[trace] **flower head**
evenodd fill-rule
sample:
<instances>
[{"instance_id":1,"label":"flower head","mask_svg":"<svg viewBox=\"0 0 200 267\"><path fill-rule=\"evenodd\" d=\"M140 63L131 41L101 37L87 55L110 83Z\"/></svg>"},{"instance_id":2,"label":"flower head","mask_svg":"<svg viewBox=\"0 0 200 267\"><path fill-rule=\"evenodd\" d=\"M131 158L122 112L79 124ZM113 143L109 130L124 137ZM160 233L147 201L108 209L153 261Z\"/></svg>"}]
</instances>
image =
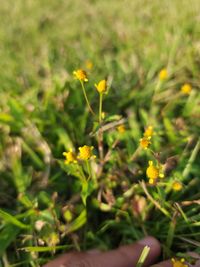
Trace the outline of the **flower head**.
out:
<instances>
[{"instance_id":1,"label":"flower head","mask_svg":"<svg viewBox=\"0 0 200 267\"><path fill-rule=\"evenodd\" d=\"M150 138L148 138L144 137L140 139L140 145L143 149L147 149L151 143L150 140Z\"/></svg>"},{"instance_id":2,"label":"flower head","mask_svg":"<svg viewBox=\"0 0 200 267\"><path fill-rule=\"evenodd\" d=\"M152 126L148 126L145 130L144 135L144 137L151 138L153 134L153 127Z\"/></svg>"},{"instance_id":3,"label":"flower head","mask_svg":"<svg viewBox=\"0 0 200 267\"><path fill-rule=\"evenodd\" d=\"M97 84L95 84L95 86L97 90L100 94L105 93L107 89L107 81L106 80L102 80Z\"/></svg>"},{"instance_id":4,"label":"flower head","mask_svg":"<svg viewBox=\"0 0 200 267\"><path fill-rule=\"evenodd\" d=\"M83 69L79 69L73 72L73 73L76 79L79 79L77 80L87 82L88 81L87 76L87 75L86 71L82 70Z\"/></svg>"},{"instance_id":5,"label":"flower head","mask_svg":"<svg viewBox=\"0 0 200 267\"><path fill-rule=\"evenodd\" d=\"M153 161L149 161L149 165L146 171L146 174L149 179L149 183L152 184L154 184L158 178L163 178L164 176L161 170L161 167L158 167L153 164Z\"/></svg>"},{"instance_id":6,"label":"flower head","mask_svg":"<svg viewBox=\"0 0 200 267\"><path fill-rule=\"evenodd\" d=\"M181 88L181 92L186 95L189 95L190 94L192 89L191 85L186 83L187 84L184 84Z\"/></svg>"},{"instance_id":7,"label":"flower head","mask_svg":"<svg viewBox=\"0 0 200 267\"><path fill-rule=\"evenodd\" d=\"M173 258L171 259L173 267L188 267L187 263L186 265L185 263L185 259L181 258L183 259L177 260Z\"/></svg>"},{"instance_id":8,"label":"flower head","mask_svg":"<svg viewBox=\"0 0 200 267\"><path fill-rule=\"evenodd\" d=\"M168 72L166 68L163 68L159 73L159 78L161 81L166 80L168 76Z\"/></svg>"},{"instance_id":9,"label":"flower head","mask_svg":"<svg viewBox=\"0 0 200 267\"><path fill-rule=\"evenodd\" d=\"M89 60L88 59L85 63L86 68L89 70L91 70L93 67L93 63Z\"/></svg>"},{"instance_id":10,"label":"flower head","mask_svg":"<svg viewBox=\"0 0 200 267\"><path fill-rule=\"evenodd\" d=\"M172 188L174 191L178 191L182 190L183 186L183 184L182 183L178 181L174 181L172 184Z\"/></svg>"},{"instance_id":11,"label":"flower head","mask_svg":"<svg viewBox=\"0 0 200 267\"><path fill-rule=\"evenodd\" d=\"M65 164L76 163L77 163L77 158L75 153L71 150L68 152L63 152L63 156L65 156L66 157L65 162Z\"/></svg>"},{"instance_id":12,"label":"flower head","mask_svg":"<svg viewBox=\"0 0 200 267\"><path fill-rule=\"evenodd\" d=\"M117 127L117 131L122 134L123 133L126 131L125 125L123 124L122 124Z\"/></svg>"},{"instance_id":13,"label":"flower head","mask_svg":"<svg viewBox=\"0 0 200 267\"><path fill-rule=\"evenodd\" d=\"M92 152L94 147L93 146L89 146L85 145L81 147L79 147L79 154L78 158L82 160L87 160L91 158L95 158L97 156L93 155L93 154Z\"/></svg>"}]
</instances>

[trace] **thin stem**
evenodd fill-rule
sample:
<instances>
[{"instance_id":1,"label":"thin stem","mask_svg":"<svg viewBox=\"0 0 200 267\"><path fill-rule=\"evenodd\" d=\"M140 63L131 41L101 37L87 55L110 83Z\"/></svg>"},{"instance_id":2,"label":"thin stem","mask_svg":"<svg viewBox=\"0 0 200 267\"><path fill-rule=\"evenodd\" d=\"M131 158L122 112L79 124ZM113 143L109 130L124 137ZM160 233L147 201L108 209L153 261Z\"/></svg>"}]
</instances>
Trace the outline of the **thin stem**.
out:
<instances>
[{"instance_id":1,"label":"thin stem","mask_svg":"<svg viewBox=\"0 0 200 267\"><path fill-rule=\"evenodd\" d=\"M162 81L158 80L156 84L155 89L154 89L151 101L151 108L154 101L156 93L160 90L162 83Z\"/></svg>"},{"instance_id":2,"label":"thin stem","mask_svg":"<svg viewBox=\"0 0 200 267\"><path fill-rule=\"evenodd\" d=\"M191 170L192 166L192 164L196 158L199 150L200 148L200 138L199 138L195 146L189 159L184 170L182 175L183 179L181 180L185 180L189 174Z\"/></svg>"},{"instance_id":3,"label":"thin stem","mask_svg":"<svg viewBox=\"0 0 200 267\"><path fill-rule=\"evenodd\" d=\"M103 99L103 95L104 94L100 93L99 102L99 123L101 123L102 117L102 105Z\"/></svg>"},{"instance_id":4,"label":"thin stem","mask_svg":"<svg viewBox=\"0 0 200 267\"><path fill-rule=\"evenodd\" d=\"M86 91L84 85L85 84L81 81L80 81L84 96L88 107L90 111L94 116L95 114L90 105L89 101L87 97Z\"/></svg>"},{"instance_id":5,"label":"thin stem","mask_svg":"<svg viewBox=\"0 0 200 267\"><path fill-rule=\"evenodd\" d=\"M155 200L153 198L149 193L147 189L144 181L143 181L141 182L140 183L140 184L143 190L147 197L155 206L156 207L167 217L170 218L171 216L170 214L165 208L161 207L161 205Z\"/></svg>"},{"instance_id":6,"label":"thin stem","mask_svg":"<svg viewBox=\"0 0 200 267\"><path fill-rule=\"evenodd\" d=\"M92 176L91 169L90 165L88 160L86 160L86 162L87 170L89 175L87 181L89 181Z\"/></svg>"},{"instance_id":7,"label":"thin stem","mask_svg":"<svg viewBox=\"0 0 200 267\"><path fill-rule=\"evenodd\" d=\"M104 94L100 93L99 100L99 127L100 125L98 136L98 146L101 162L102 164L103 162L103 133L101 125L102 117L102 109L103 95Z\"/></svg>"},{"instance_id":8,"label":"thin stem","mask_svg":"<svg viewBox=\"0 0 200 267\"><path fill-rule=\"evenodd\" d=\"M130 159L130 161L134 161L137 157L140 151L141 151L141 147L139 146L132 155Z\"/></svg>"},{"instance_id":9,"label":"thin stem","mask_svg":"<svg viewBox=\"0 0 200 267\"><path fill-rule=\"evenodd\" d=\"M103 133L101 128L99 129L98 138L98 148L100 157L101 163L102 164L104 156L102 155L104 154L103 149Z\"/></svg>"},{"instance_id":10,"label":"thin stem","mask_svg":"<svg viewBox=\"0 0 200 267\"><path fill-rule=\"evenodd\" d=\"M82 168L79 164L77 170L80 175L81 176L79 176L81 181L86 181L86 178Z\"/></svg>"}]
</instances>

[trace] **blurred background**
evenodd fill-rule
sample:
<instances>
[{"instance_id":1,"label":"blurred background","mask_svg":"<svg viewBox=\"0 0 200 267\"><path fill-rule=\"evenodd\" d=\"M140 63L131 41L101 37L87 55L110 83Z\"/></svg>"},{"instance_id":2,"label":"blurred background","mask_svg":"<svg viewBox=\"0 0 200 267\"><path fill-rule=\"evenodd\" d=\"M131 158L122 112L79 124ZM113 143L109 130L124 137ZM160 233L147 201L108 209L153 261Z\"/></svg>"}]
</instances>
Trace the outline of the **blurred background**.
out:
<instances>
[{"instance_id":1,"label":"blurred background","mask_svg":"<svg viewBox=\"0 0 200 267\"><path fill-rule=\"evenodd\" d=\"M0 77L2 90L20 93L29 87L41 85L44 80L43 70L47 68L54 76L62 71L71 75L72 70L92 58L94 66L107 73L114 73L116 68L120 70L115 76L115 80L120 79L121 84L126 85L120 76L126 74L125 79L128 79L128 74L136 72L141 75L146 71L152 71L167 63L169 59L178 65L178 69L188 66L191 62L191 57L195 56L197 62L200 48L199 41L199 0L187 1L159 1L155 0L150 2L145 0L137 1L86 1L82 2L77 0L73 1L52 0L44 1L21 1L1 1L1 30L0 34L1 42L1 48Z\"/></svg>"}]
</instances>

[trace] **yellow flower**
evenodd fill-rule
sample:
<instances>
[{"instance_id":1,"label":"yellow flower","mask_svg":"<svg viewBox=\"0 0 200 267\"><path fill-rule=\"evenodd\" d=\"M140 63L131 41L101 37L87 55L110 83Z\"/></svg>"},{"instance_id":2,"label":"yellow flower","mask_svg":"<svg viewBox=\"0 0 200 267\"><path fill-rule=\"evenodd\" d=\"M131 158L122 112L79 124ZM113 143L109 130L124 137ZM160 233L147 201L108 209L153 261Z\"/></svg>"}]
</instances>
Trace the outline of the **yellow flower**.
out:
<instances>
[{"instance_id":1,"label":"yellow flower","mask_svg":"<svg viewBox=\"0 0 200 267\"><path fill-rule=\"evenodd\" d=\"M172 188L174 191L178 191L182 190L183 186L181 182L177 181L174 181L172 184Z\"/></svg>"},{"instance_id":2,"label":"yellow flower","mask_svg":"<svg viewBox=\"0 0 200 267\"><path fill-rule=\"evenodd\" d=\"M80 151L78 158L82 160L87 160L91 158L96 158L95 154L94 156L92 152L94 147L93 146L89 146L85 145L81 147L79 147L79 153Z\"/></svg>"},{"instance_id":3,"label":"yellow flower","mask_svg":"<svg viewBox=\"0 0 200 267\"><path fill-rule=\"evenodd\" d=\"M185 259L181 258L183 259L177 260L173 258L171 259L173 267L188 267L187 263L186 265L185 263L184 265Z\"/></svg>"},{"instance_id":4,"label":"yellow flower","mask_svg":"<svg viewBox=\"0 0 200 267\"><path fill-rule=\"evenodd\" d=\"M107 89L107 81L106 80L102 80L97 84L95 84L95 86L97 90L100 94L105 93Z\"/></svg>"},{"instance_id":5,"label":"yellow flower","mask_svg":"<svg viewBox=\"0 0 200 267\"><path fill-rule=\"evenodd\" d=\"M73 73L76 79L79 79L77 80L87 82L88 81L87 76L87 75L86 71L82 70L83 69L79 69L73 72Z\"/></svg>"},{"instance_id":6,"label":"yellow flower","mask_svg":"<svg viewBox=\"0 0 200 267\"><path fill-rule=\"evenodd\" d=\"M60 242L59 235L57 233L53 232L51 232L48 236L47 240L46 241L47 244L51 246L55 246Z\"/></svg>"},{"instance_id":7,"label":"yellow flower","mask_svg":"<svg viewBox=\"0 0 200 267\"><path fill-rule=\"evenodd\" d=\"M85 63L86 68L89 70L91 70L93 67L93 63L89 60L88 59Z\"/></svg>"},{"instance_id":8,"label":"yellow flower","mask_svg":"<svg viewBox=\"0 0 200 267\"><path fill-rule=\"evenodd\" d=\"M149 138L150 137L151 138L153 134L153 127L151 126L149 126L145 129L144 136L145 137Z\"/></svg>"},{"instance_id":9,"label":"yellow flower","mask_svg":"<svg viewBox=\"0 0 200 267\"><path fill-rule=\"evenodd\" d=\"M163 178L164 176L164 175L161 171L161 166L160 168L155 166L154 167L153 161L149 161L149 165L146 171L146 174L149 179L149 183L152 184L154 184L158 178Z\"/></svg>"},{"instance_id":10,"label":"yellow flower","mask_svg":"<svg viewBox=\"0 0 200 267\"><path fill-rule=\"evenodd\" d=\"M150 139L151 138L149 138L144 137L140 139L140 145L143 149L147 149L150 144L151 144Z\"/></svg>"},{"instance_id":11,"label":"yellow flower","mask_svg":"<svg viewBox=\"0 0 200 267\"><path fill-rule=\"evenodd\" d=\"M75 153L71 150L68 152L63 152L63 156L65 156L66 157L65 164L76 163L77 163L77 158Z\"/></svg>"},{"instance_id":12,"label":"yellow flower","mask_svg":"<svg viewBox=\"0 0 200 267\"><path fill-rule=\"evenodd\" d=\"M161 81L166 80L168 76L168 72L166 68L163 68L159 73L159 78Z\"/></svg>"},{"instance_id":13,"label":"yellow flower","mask_svg":"<svg viewBox=\"0 0 200 267\"><path fill-rule=\"evenodd\" d=\"M122 134L123 133L126 131L125 125L123 123L121 126L120 124L117 128L117 131Z\"/></svg>"},{"instance_id":14,"label":"yellow flower","mask_svg":"<svg viewBox=\"0 0 200 267\"><path fill-rule=\"evenodd\" d=\"M184 94L189 95L192 89L191 85L186 83L187 84L184 84L181 88L181 92Z\"/></svg>"}]
</instances>

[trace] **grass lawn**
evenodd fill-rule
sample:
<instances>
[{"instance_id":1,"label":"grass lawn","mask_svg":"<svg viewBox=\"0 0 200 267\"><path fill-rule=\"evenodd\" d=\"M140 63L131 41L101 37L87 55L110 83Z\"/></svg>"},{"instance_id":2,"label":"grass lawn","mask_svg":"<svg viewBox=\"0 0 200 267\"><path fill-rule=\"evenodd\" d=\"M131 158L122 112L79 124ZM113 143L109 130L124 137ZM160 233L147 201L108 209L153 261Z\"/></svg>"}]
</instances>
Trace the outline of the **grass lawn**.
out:
<instances>
[{"instance_id":1,"label":"grass lawn","mask_svg":"<svg viewBox=\"0 0 200 267\"><path fill-rule=\"evenodd\" d=\"M194 0L136 0L132 1L80 0L8 0L1 1L0 10L0 221L0 266L40 266L64 251L97 248L105 250L133 242L147 235L152 235L159 239L163 247L162 259L174 257L188 257L184 254L189 251L200 252L200 95L200 0Z\"/></svg>"}]
</instances>

